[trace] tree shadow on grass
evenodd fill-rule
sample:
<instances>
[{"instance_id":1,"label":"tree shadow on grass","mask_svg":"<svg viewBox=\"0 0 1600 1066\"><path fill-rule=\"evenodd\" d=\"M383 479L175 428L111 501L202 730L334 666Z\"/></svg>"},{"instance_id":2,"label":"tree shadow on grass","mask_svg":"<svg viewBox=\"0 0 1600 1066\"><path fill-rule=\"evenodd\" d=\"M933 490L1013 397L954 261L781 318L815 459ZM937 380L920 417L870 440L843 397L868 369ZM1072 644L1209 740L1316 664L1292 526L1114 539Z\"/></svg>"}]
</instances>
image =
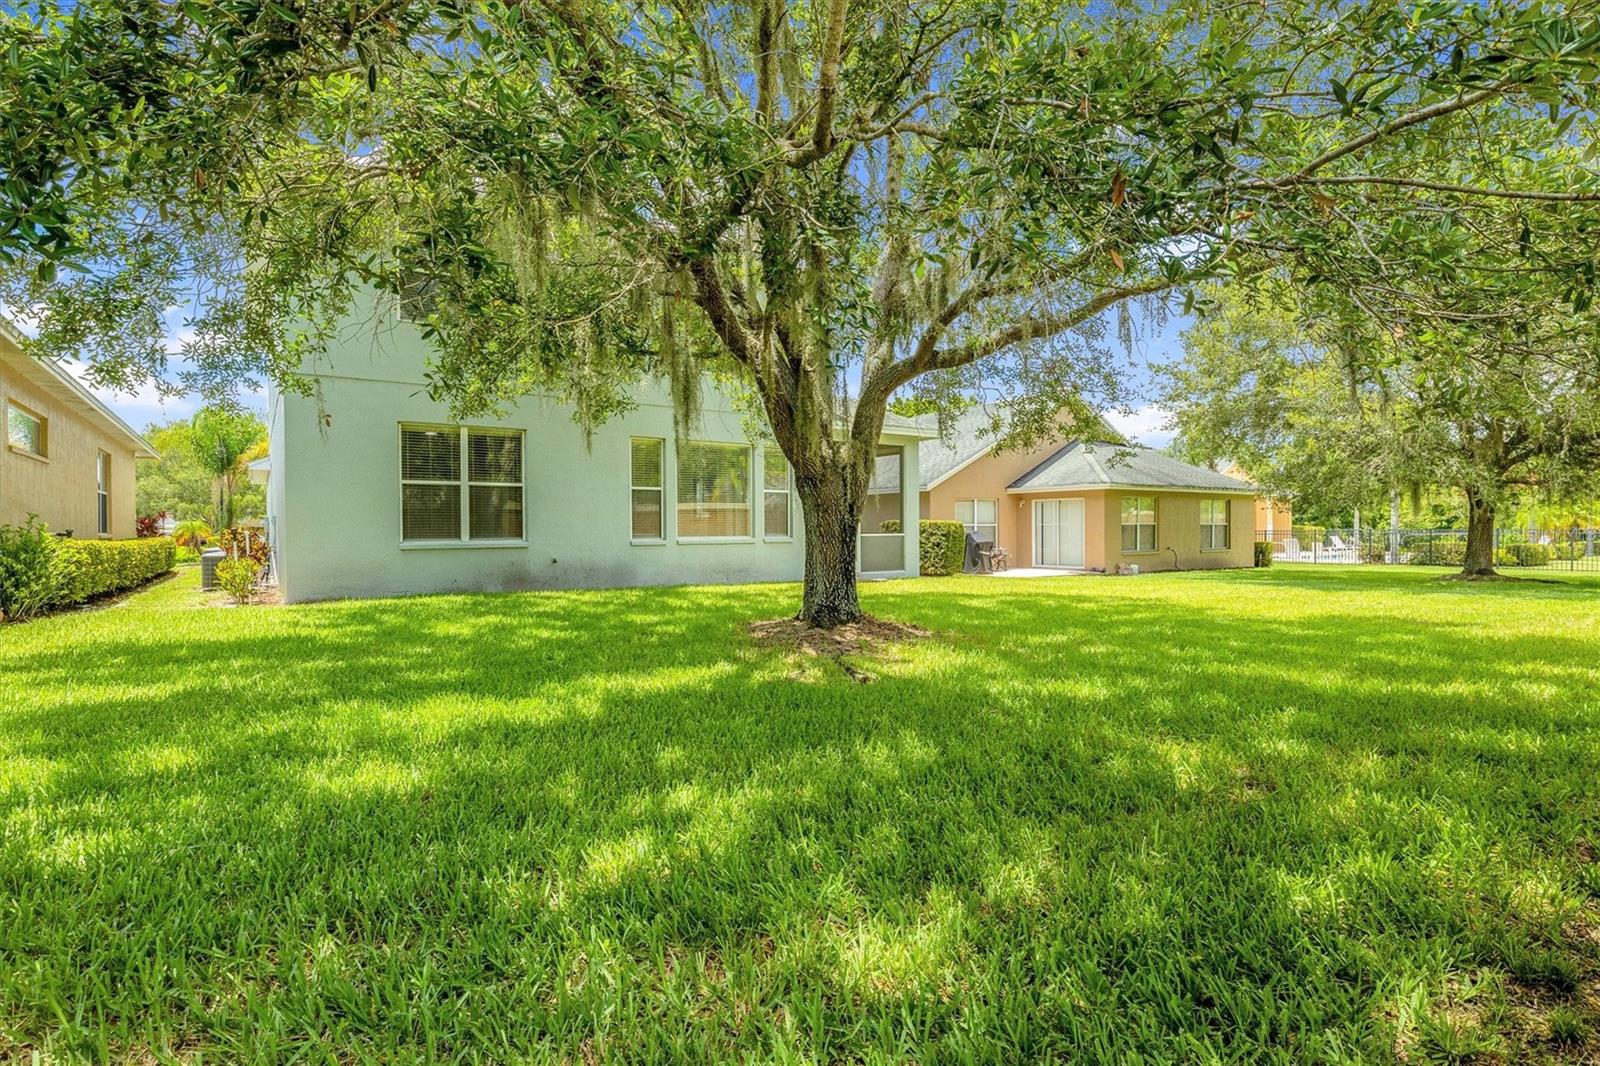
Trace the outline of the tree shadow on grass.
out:
<instances>
[{"instance_id":1,"label":"tree shadow on grass","mask_svg":"<svg viewBox=\"0 0 1600 1066\"><path fill-rule=\"evenodd\" d=\"M132 639L109 628L3 655L22 696L0 713L0 758L24 769L0 779L0 1020L26 1038L86 1050L108 1029L113 1046L163 1045L259 1059L334 1045L376 1058L590 1054L630 1061L765 1055L791 1048L817 1059L1090 1056L1310 1058L1385 1048L1398 1024L1378 1010L1405 989L1552 939L1582 874L1570 844L1596 833L1595 636L1489 628L1462 615L1376 624L1358 597L1305 599L1307 591L1389 590L1393 584L1289 573L1261 590L1299 598L1280 617L1242 610L1186 575L1164 584L1005 592L975 581L873 588L872 609L944 636L878 663L870 687L825 675L797 684L792 665L742 638L743 623L779 613L792 590L772 587L428 598L276 609L255 633L243 617ZM1248 592L1253 573L1220 587Z\"/></svg>"}]
</instances>

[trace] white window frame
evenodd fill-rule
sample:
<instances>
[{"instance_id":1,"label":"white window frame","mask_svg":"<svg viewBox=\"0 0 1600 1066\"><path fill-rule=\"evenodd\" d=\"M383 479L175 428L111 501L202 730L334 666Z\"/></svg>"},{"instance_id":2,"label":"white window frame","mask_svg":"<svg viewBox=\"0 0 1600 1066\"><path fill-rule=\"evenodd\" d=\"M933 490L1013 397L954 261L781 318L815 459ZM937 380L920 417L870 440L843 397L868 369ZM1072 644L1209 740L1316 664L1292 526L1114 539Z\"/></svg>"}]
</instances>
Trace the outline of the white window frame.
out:
<instances>
[{"instance_id":1,"label":"white window frame","mask_svg":"<svg viewBox=\"0 0 1600 1066\"><path fill-rule=\"evenodd\" d=\"M44 461L48 461L49 451L48 419L36 411L14 400L8 400L6 406L6 417L7 447L13 453ZM36 436L39 446L37 450L15 443L11 440L10 423L13 411L36 425Z\"/></svg>"},{"instance_id":2,"label":"white window frame","mask_svg":"<svg viewBox=\"0 0 1600 1066\"><path fill-rule=\"evenodd\" d=\"M628 460L629 482L628 515L630 545L661 545L667 543L668 527L668 512L664 502L667 485L665 473L667 468L668 450L666 438L632 435L629 439ZM643 537L636 534L633 528L633 493L642 491L652 491L658 494L660 510L661 534L656 537ZM652 441L660 444L659 483L654 486L633 484L633 449L635 441Z\"/></svg>"},{"instance_id":3,"label":"white window frame","mask_svg":"<svg viewBox=\"0 0 1600 1066\"><path fill-rule=\"evenodd\" d=\"M955 520L962 523L967 532L977 534L980 540L987 540L998 545L998 518L999 508L997 499L974 498L972 499L956 499L955 504ZM990 506L993 517L992 522L977 522L977 506L981 502ZM969 510L970 520L962 518L962 512L964 504ZM981 531L985 529L991 530L989 537L984 537Z\"/></svg>"},{"instance_id":4,"label":"white window frame","mask_svg":"<svg viewBox=\"0 0 1600 1066\"><path fill-rule=\"evenodd\" d=\"M673 518L677 544L753 543L756 539L755 534L754 495L756 483L754 461L755 450L748 442L728 441L697 440L683 442L684 445L708 445L727 448L740 448L743 452L746 465L746 483L747 489L745 503L748 513L750 533L745 535L715 535L707 536L685 535L681 533L682 524L679 520L679 512L686 504L678 498L677 487L681 481L679 466L684 450L682 446L674 447L674 505Z\"/></svg>"},{"instance_id":5,"label":"white window frame","mask_svg":"<svg viewBox=\"0 0 1600 1066\"><path fill-rule=\"evenodd\" d=\"M100 536L110 536L109 486L111 455L103 450L96 450L96 478L97 528Z\"/></svg>"},{"instance_id":6,"label":"white window frame","mask_svg":"<svg viewBox=\"0 0 1600 1066\"><path fill-rule=\"evenodd\" d=\"M763 538L768 541L779 542L794 540L794 524L793 501L794 489L793 468L781 451L775 447L764 447L762 451L762 505L761 514ZM768 496L784 496L784 507L788 529L786 534L772 534L766 530L766 507ZM786 476L785 487L781 489L768 489L766 482L766 465L768 455L776 455L783 463Z\"/></svg>"},{"instance_id":7,"label":"white window frame","mask_svg":"<svg viewBox=\"0 0 1600 1066\"><path fill-rule=\"evenodd\" d=\"M524 430L489 426L475 426L420 422L402 422L397 425L397 463L402 535L399 544L402 549L524 548L528 545L527 469L526 434ZM404 540L404 487L408 484L459 485L459 538L420 539ZM470 490L473 486L492 487L518 487L522 490L523 508L522 536L518 538L471 539ZM406 478L404 474L404 433L408 430L444 430L458 433L459 478L454 480ZM517 437L521 461L521 482L507 482L472 480L470 470L470 436L474 432Z\"/></svg>"},{"instance_id":8,"label":"white window frame","mask_svg":"<svg viewBox=\"0 0 1600 1066\"><path fill-rule=\"evenodd\" d=\"M1119 548L1122 555L1142 555L1156 553L1159 549L1159 519L1156 496L1124 495L1119 498ZM1135 501L1135 522L1131 524L1138 530L1149 526L1151 542L1148 547L1144 546L1141 539L1142 534L1136 532L1134 549L1123 548L1121 534L1130 524L1122 520L1122 505L1129 500ZM1147 523L1137 521L1138 516L1147 510L1141 505L1146 501L1150 502L1148 510L1151 520Z\"/></svg>"},{"instance_id":9,"label":"white window frame","mask_svg":"<svg viewBox=\"0 0 1600 1066\"><path fill-rule=\"evenodd\" d=\"M1230 550L1231 545L1231 501L1224 498L1206 498L1201 500L1200 544L1202 552L1218 552ZM1221 522L1211 520L1214 516L1208 513L1211 505L1221 505ZM1215 543L1216 529L1222 530L1221 545ZM1214 543L1207 544L1208 536Z\"/></svg>"}]
</instances>

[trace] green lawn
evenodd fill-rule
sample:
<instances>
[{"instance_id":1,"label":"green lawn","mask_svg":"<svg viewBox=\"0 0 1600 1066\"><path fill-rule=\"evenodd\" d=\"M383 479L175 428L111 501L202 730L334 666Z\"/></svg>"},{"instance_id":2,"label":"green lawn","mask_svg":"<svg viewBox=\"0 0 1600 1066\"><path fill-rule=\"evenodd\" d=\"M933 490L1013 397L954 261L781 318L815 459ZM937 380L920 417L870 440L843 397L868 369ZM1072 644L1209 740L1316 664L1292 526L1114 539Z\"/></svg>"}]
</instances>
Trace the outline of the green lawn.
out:
<instances>
[{"instance_id":1,"label":"green lawn","mask_svg":"<svg viewBox=\"0 0 1600 1066\"><path fill-rule=\"evenodd\" d=\"M1034 580L960 578L870 585L869 610L936 630L941 638L861 660L878 680L862 686L828 661L753 647L742 624L793 609L794 586L455 596L239 610L199 606L192 571L113 607L0 629L0 1059L278 1061L1038 1061L1422 1061L1462 1057L1591 1062L1600 1054L1600 580L1497 585L1447 583L1417 568L1277 568L1267 571Z\"/></svg>"}]
</instances>

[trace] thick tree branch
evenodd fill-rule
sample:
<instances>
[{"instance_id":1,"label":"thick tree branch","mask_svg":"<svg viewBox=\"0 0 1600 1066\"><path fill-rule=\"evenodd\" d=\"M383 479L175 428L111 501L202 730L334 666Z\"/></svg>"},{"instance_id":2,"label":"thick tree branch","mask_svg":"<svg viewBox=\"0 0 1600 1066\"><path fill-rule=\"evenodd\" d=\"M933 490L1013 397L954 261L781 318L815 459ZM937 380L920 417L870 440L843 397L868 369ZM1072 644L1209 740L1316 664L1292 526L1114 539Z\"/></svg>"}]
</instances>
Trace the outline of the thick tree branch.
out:
<instances>
[{"instance_id":1,"label":"thick tree branch","mask_svg":"<svg viewBox=\"0 0 1600 1066\"><path fill-rule=\"evenodd\" d=\"M794 167L804 166L827 155L834 145L833 121L837 102L839 74L848 4L848 0L832 0L822 48L813 132L809 145L792 151L788 162Z\"/></svg>"},{"instance_id":2,"label":"thick tree branch","mask_svg":"<svg viewBox=\"0 0 1600 1066\"><path fill-rule=\"evenodd\" d=\"M1469 109L1503 94L1504 88L1495 86L1444 100L1401 116L1363 135L1332 149L1313 159L1293 174L1277 179L1261 179L1243 184L1245 189L1283 189L1306 183L1320 170L1326 166L1407 129L1446 115Z\"/></svg>"}]
</instances>

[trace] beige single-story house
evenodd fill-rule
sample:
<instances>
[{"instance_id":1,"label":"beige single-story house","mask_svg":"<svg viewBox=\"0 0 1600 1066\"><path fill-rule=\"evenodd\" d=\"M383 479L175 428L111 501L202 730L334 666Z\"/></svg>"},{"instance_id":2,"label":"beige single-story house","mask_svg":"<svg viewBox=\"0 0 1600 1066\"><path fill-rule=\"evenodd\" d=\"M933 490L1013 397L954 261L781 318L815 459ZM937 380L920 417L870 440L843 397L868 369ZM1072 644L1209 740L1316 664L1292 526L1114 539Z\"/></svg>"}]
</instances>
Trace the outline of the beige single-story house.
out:
<instances>
[{"instance_id":1,"label":"beige single-story house","mask_svg":"<svg viewBox=\"0 0 1600 1066\"><path fill-rule=\"evenodd\" d=\"M19 525L35 514L53 531L79 538L131 538L135 536L135 461L158 456L153 447L56 362L32 357L21 350L23 338L10 324L0 320L0 409L5 417L6 446L0 453L0 525Z\"/></svg>"},{"instance_id":2,"label":"beige single-story house","mask_svg":"<svg viewBox=\"0 0 1600 1066\"><path fill-rule=\"evenodd\" d=\"M939 441L927 441L921 446L919 508L922 519L958 520L970 531L1006 550L1012 566L1110 571L1129 563L1143 570L1195 569L1251 566L1257 491L1250 483L1206 468L1184 463L1151 449L1105 441L1054 441L1028 451L994 451L994 437L985 434L991 414L979 407L959 416ZM892 464L881 464L865 513L863 528L875 528L899 506L899 486Z\"/></svg>"}]
</instances>

